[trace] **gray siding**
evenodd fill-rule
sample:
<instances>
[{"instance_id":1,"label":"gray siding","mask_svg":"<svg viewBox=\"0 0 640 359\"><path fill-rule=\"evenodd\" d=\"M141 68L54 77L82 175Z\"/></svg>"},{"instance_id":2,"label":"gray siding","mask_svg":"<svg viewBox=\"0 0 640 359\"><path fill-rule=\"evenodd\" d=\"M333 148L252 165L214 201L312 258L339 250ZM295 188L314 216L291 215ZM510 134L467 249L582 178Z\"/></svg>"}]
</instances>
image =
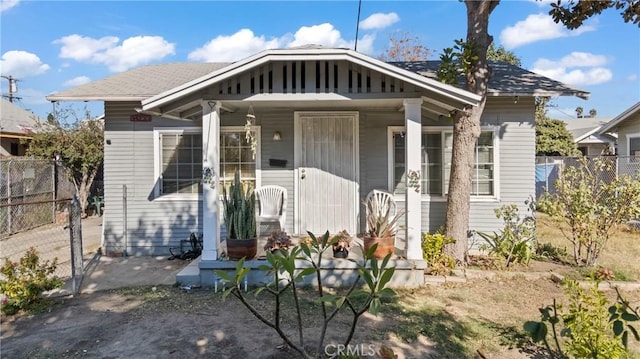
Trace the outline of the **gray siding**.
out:
<instances>
[{"instance_id":1,"label":"gray siding","mask_svg":"<svg viewBox=\"0 0 640 359\"><path fill-rule=\"evenodd\" d=\"M135 114L134 107L140 107L139 103L105 103L105 136L104 163L105 208L104 231L104 250L108 253L122 253L125 248L125 221L123 207L123 186L127 185L127 200L126 237L129 255L169 255L169 247L179 247L180 240L187 239L192 231L201 231L201 201L179 201L153 200L153 193L155 185L154 166L153 127L181 127L189 124L185 122L154 118L152 122L129 122L129 115Z\"/></svg>"},{"instance_id":2,"label":"gray siding","mask_svg":"<svg viewBox=\"0 0 640 359\"><path fill-rule=\"evenodd\" d=\"M493 231L501 227L502 223L495 217L494 210L504 204L517 203L524 212L524 203L528 195L535 193L535 180L534 175L535 153L534 103L532 98L520 98L516 105L512 99L489 98L482 119L482 125L500 126L499 137L499 200L473 200L471 204L470 221L470 229L480 231ZM370 112L362 111L361 116L361 136L360 140L361 170L361 193L363 197L372 189L388 189L388 166L386 160L388 156L387 130L388 126L404 126L403 114L396 111L382 112ZM426 201L422 201L422 231L436 232L445 223L446 201ZM438 125L447 125L447 122L438 122L425 116L423 111L423 126ZM361 218L361 230L364 230L364 220ZM403 207L404 203L400 201L398 206Z\"/></svg>"},{"instance_id":3,"label":"gray siding","mask_svg":"<svg viewBox=\"0 0 640 359\"><path fill-rule=\"evenodd\" d=\"M168 127L201 126L200 121L194 123L156 118L147 123L129 122L129 117L140 103L125 103L107 103L105 107L105 139L112 144L105 144L105 208L104 243L106 252L121 252L124 248L123 184L127 186L127 237L130 254L169 255L168 248L179 246L180 240L187 239L191 231L201 231L202 205L200 200L171 201L153 198L155 184L154 169L153 127ZM524 209L524 201L535 192L534 173L535 146L534 107L533 98L521 98L516 105L512 99L488 98L482 124L500 126L499 163L499 200L472 201L470 229L493 232L502 224L495 218L494 209L506 203L517 203ZM256 108L257 123L261 132L260 167L261 185L278 184L287 188L288 196L286 230L293 233L295 197L294 188L294 108L278 108L262 109ZM388 189L388 151L387 136L388 126L404 126L404 115L395 109L377 110L352 108L359 111L360 196L362 200L370 190L377 188ZM422 230L433 232L444 224L446 201L422 201ZM244 126L245 113L222 113L222 126ZM270 159L286 160L286 167L270 167ZM423 111L423 125L447 125L426 117ZM364 231L364 208L361 206L360 227ZM281 132L281 141L273 141L274 131ZM323 110L328 108L305 108L304 111ZM400 201L398 206L403 207L404 203Z\"/></svg>"},{"instance_id":4,"label":"gray siding","mask_svg":"<svg viewBox=\"0 0 640 359\"><path fill-rule=\"evenodd\" d=\"M640 112L638 112L628 118L618 126L617 130L618 134L618 154L621 156L626 156L630 155L628 145L628 135L636 135L640 134Z\"/></svg>"}]
</instances>

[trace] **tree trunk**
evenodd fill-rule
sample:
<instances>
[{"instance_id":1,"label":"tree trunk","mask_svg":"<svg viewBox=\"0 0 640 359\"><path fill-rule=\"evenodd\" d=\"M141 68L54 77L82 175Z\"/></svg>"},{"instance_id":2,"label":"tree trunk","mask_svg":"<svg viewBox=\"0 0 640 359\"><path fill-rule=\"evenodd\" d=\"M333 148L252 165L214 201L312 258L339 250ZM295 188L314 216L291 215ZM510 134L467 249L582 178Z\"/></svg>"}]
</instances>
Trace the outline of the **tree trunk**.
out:
<instances>
[{"instance_id":1,"label":"tree trunk","mask_svg":"<svg viewBox=\"0 0 640 359\"><path fill-rule=\"evenodd\" d=\"M470 199L475 145L480 133L480 121L486 102L487 85L490 77L489 69L487 63L487 50L493 39L488 33L489 16L500 2L485 0L481 1L467 0L465 4L467 8L467 33L466 42L474 48L477 57L471 61L471 67L465 75L467 83L465 89L482 97L480 104L476 107L468 107L454 115L452 160L447 205L445 230L447 235L455 239L455 243L445 246L445 252L453 257L458 265L467 263L467 255L470 207Z\"/></svg>"},{"instance_id":2,"label":"tree trunk","mask_svg":"<svg viewBox=\"0 0 640 359\"><path fill-rule=\"evenodd\" d=\"M453 147L452 152L452 161L448 194L445 230L448 236L455 238L455 242L445 247L445 252L454 258L458 265L467 263L466 256L468 244L467 236L469 225L470 202L471 184L475 143L480 134L480 124L479 119L481 112L471 110L467 112L462 112L454 117Z\"/></svg>"},{"instance_id":3,"label":"tree trunk","mask_svg":"<svg viewBox=\"0 0 640 359\"><path fill-rule=\"evenodd\" d=\"M88 205L88 198L90 194L90 190L93 182L97 173L97 169L93 169L88 172L83 173L81 178L80 183L77 189L78 195L78 199L80 203L81 208L82 218L86 218L86 209Z\"/></svg>"}]
</instances>

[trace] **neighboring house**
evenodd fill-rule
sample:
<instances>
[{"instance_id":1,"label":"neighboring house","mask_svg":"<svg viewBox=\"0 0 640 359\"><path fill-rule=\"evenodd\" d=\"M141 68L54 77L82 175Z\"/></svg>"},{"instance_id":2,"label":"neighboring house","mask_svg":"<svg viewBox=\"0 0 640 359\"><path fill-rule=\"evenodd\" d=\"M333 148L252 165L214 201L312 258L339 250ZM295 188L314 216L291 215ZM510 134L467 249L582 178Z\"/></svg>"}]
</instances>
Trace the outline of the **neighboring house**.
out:
<instances>
[{"instance_id":1,"label":"neighboring house","mask_svg":"<svg viewBox=\"0 0 640 359\"><path fill-rule=\"evenodd\" d=\"M39 119L36 115L20 107L9 101L2 99L0 103L0 157L19 156L24 156L26 151L26 145L20 143L21 140L30 139Z\"/></svg>"},{"instance_id":2,"label":"neighboring house","mask_svg":"<svg viewBox=\"0 0 640 359\"><path fill-rule=\"evenodd\" d=\"M619 155L618 168L619 173L639 174L640 168L640 101L639 101L604 125L598 131L598 135L608 135L617 134L617 154Z\"/></svg>"},{"instance_id":3,"label":"neighboring house","mask_svg":"<svg viewBox=\"0 0 640 359\"><path fill-rule=\"evenodd\" d=\"M104 172L105 194L104 249L108 254L125 250L130 254L168 254L169 247L175 247L193 231L204 232L204 248L201 263L218 259L221 251L220 188L227 185L237 170L251 186L278 184L289 190L285 231L294 234L336 232L345 229L354 234L365 231L362 200L373 188L392 191L400 207L407 209L400 245L409 260L421 260L420 232L437 230L444 224L452 145L452 123L447 117L453 111L479 104L479 96L433 79L437 62L398 63L390 64L351 50L308 46L299 48L265 51L231 64L201 63L177 63L146 66L48 96L51 101L105 101L105 151ZM514 202L523 208L527 196L535 194L534 167L535 159L534 96L576 96L587 98L587 93L506 63L492 63L493 71L474 164L470 226L471 230L492 231L501 227L501 221L495 218L494 209ZM247 114L256 115L251 131L256 140L255 156L244 134ZM211 184L201 185L203 169L212 171ZM418 181L406 178L407 168Z\"/></svg>"},{"instance_id":4,"label":"neighboring house","mask_svg":"<svg viewBox=\"0 0 640 359\"><path fill-rule=\"evenodd\" d=\"M572 134L578 149L583 155L590 156L596 156L610 154L615 154L615 150L616 138L615 134L604 133L602 134L599 133L600 128L608 122L608 119L590 118L577 118L569 120L563 120L566 124L567 130Z\"/></svg>"}]
</instances>

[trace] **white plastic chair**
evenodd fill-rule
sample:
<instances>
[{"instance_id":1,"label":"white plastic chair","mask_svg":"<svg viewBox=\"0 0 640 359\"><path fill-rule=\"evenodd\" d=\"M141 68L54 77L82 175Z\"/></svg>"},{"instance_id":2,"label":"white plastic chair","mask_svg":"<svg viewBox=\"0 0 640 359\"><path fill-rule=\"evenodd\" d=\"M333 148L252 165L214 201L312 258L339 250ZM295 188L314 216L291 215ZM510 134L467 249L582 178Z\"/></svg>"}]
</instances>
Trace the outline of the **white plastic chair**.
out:
<instances>
[{"instance_id":1,"label":"white plastic chair","mask_svg":"<svg viewBox=\"0 0 640 359\"><path fill-rule=\"evenodd\" d=\"M366 204L367 216L369 215L368 211L369 211L371 207L378 213L375 213L380 216L384 215L389 207L389 213L390 217L395 216L397 210L397 206L394 198L392 193L382 190L374 189L367 194L366 199ZM374 201L374 206L369 206L370 201Z\"/></svg>"},{"instance_id":2,"label":"white plastic chair","mask_svg":"<svg viewBox=\"0 0 640 359\"><path fill-rule=\"evenodd\" d=\"M280 226L280 230L284 231L284 229L286 218L287 196L287 191L284 187L276 185L267 185L255 190L256 198L259 202L259 206L256 206L256 221L258 224L264 222L278 222Z\"/></svg>"}]
</instances>

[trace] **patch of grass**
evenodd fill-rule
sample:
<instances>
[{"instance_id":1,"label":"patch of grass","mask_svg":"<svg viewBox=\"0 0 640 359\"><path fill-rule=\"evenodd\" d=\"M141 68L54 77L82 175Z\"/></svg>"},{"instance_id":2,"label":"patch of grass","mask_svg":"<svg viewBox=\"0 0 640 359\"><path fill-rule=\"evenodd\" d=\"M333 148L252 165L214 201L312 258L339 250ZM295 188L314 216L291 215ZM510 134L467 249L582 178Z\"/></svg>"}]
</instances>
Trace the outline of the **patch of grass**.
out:
<instances>
[{"instance_id":1,"label":"patch of grass","mask_svg":"<svg viewBox=\"0 0 640 359\"><path fill-rule=\"evenodd\" d=\"M610 240L606 245L599 258L598 265L604 267L612 269L616 273L620 273L620 280L636 280L640 279L640 267L637 262L637 258L640 257L640 230L631 227L627 225L618 225L613 231ZM536 231L538 243L545 248L565 248L568 253L567 259L571 260L572 244L564 237L563 232L570 235L570 229L563 223L554 222L550 216L537 211L536 216L537 227Z\"/></svg>"}]
</instances>

